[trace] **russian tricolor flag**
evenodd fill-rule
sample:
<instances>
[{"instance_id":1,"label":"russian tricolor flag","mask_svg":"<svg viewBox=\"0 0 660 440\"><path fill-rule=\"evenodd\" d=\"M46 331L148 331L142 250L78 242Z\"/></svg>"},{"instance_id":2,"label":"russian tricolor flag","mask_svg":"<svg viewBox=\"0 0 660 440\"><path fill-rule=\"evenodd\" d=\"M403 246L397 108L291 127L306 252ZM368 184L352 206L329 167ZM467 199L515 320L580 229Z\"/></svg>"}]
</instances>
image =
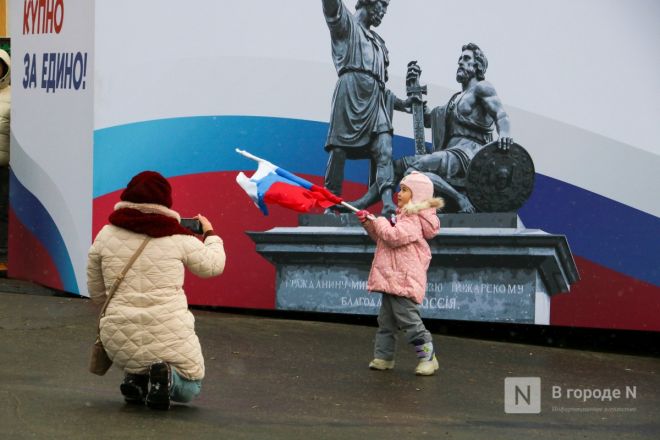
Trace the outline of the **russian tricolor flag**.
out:
<instances>
[{"instance_id":1,"label":"russian tricolor flag","mask_svg":"<svg viewBox=\"0 0 660 440\"><path fill-rule=\"evenodd\" d=\"M268 216L268 210L266 204L276 204L300 212L308 212L316 207L325 208L342 203L342 199L338 197L322 186L315 185L265 160L252 155L244 150L235 149L238 153L258 162L258 169L249 179L242 171L237 175L236 181L245 191L264 214Z\"/></svg>"}]
</instances>

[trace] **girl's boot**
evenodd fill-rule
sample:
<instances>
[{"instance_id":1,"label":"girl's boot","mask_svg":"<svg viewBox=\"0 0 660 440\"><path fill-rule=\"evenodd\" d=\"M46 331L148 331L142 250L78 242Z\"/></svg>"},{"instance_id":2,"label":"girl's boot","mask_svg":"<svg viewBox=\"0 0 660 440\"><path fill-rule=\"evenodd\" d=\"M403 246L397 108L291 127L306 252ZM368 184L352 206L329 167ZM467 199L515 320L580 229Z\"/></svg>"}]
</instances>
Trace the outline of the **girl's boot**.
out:
<instances>
[{"instance_id":1,"label":"girl's boot","mask_svg":"<svg viewBox=\"0 0 660 440\"><path fill-rule=\"evenodd\" d=\"M435 355L432 342L426 342L428 343L415 344L415 347L419 362L415 370L415 375L428 376L432 375L439 369L439 365Z\"/></svg>"}]
</instances>

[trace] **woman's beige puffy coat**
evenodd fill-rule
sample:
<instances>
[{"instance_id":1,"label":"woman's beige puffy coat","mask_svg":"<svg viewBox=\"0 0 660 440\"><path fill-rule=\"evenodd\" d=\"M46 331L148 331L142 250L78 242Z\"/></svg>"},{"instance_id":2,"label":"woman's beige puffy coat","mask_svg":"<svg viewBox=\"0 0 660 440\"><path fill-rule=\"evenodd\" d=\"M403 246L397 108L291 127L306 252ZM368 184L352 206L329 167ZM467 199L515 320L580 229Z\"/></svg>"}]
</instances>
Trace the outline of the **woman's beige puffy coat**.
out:
<instances>
[{"instance_id":1,"label":"woman's beige puffy coat","mask_svg":"<svg viewBox=\"0 0 660 440\"><path fill-rule=\"evenodd\" d=\"M204 362L199 341L194 331L194 317L189 311L186 297L183 288L185 266L197 276L210 277L222 273L226 261L222 240L217 236L210 236L203 242L191 235L174 235L159 238L152 238L126 275L110 302L101 324L100 336L105 348L115 365L130 373L145 374L153 361L160 360L168 362L185 378L193 380L203 379L205 373ZM90 297L97 303L104 303L107 292L128 261L147 236L107 224L98 234L89 252L87 272Z\"/></svg>"}]
</instances>

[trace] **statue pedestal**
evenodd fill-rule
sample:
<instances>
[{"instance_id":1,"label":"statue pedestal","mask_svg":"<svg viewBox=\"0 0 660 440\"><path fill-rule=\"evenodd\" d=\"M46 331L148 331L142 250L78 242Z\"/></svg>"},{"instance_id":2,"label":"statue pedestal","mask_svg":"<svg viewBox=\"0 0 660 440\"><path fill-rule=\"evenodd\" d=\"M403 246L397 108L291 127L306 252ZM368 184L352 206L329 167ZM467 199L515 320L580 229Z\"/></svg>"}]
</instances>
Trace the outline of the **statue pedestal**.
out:
<instances>
[{"instance_id":1,"label":"statue pedestal","mask_svg":"<svg viewBox=\"0 0 660 440\"><path fill-rule=\"evenodd\" d=\"M427 295L420 309L423 318L519 323L549 324L551 295L568 291L579 277L565 236L549 234L543 231L523 228L516 214L442 214L441 219L443 226L439 235L429 242L433 257L428 273ZM366 284L376 245L366 234L361 226L354 225L354 214L320 216L301 215L300 222L303 226L248 233L256 244L256 250L276 266L276 309L355 314L377 314L381 296L367 293ZM451 225L476 223L481 227L457 227ZM338 222L338 226L319 226L324 223Z\"/></svg>"}]
</instances>

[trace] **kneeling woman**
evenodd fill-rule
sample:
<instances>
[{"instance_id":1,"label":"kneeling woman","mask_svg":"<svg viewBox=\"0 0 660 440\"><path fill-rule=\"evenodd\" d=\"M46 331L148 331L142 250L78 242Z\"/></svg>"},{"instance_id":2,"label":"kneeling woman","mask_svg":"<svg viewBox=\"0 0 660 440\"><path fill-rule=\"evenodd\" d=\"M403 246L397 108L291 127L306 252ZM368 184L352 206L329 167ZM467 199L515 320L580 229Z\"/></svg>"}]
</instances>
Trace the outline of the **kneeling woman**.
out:
<instances>
[{"instance_id":1,"label":"kneeling woman","mask_svg":"<svg viewBox=\"0 0 660 440\"><path fill-rule=\"evenodd\" d=\"M163 176L153 171L146 171L134 176L122 193L108 224L99 232L89 252L87 269L89 294L94 302L103 303L107 298L106 293L132 257L146 240L146 246L131 266L112 297L100 322L100 338L112 362L124 371L125 377L120 389L128 403L145 403L151 408L168 409L171 401L188 402L199 394L205 370L200 344L194 329L194 318L189 310L183 287L185 267L199 277L209 277L222 274L225 264L225 254L222 240L213 231L211 223L203 215L198 215L204 233L203 242L180 224L180 215L171 209L172 203L171 186Z\"/></svg>"}]
</instances>

